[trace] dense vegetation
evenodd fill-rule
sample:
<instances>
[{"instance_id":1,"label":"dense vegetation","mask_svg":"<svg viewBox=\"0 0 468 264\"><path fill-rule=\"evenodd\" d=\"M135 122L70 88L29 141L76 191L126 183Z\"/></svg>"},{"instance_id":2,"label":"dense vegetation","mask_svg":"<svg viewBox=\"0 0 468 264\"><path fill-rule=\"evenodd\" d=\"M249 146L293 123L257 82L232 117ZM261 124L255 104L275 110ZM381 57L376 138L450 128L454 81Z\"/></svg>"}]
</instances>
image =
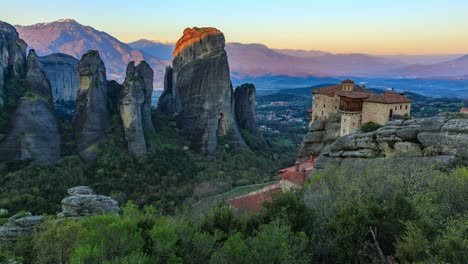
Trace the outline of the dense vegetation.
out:
<instances>
[{"instance_id":1,"label":"dense vegetation","mask_svg":"<svg viewBox=\"0 0 468 264\"><path fill-rule=\"evenodd\" d=\"M226 207L214 208L199 221L193 221L189 211L182 211L173 216L167 216L159 209L149 205L141 209L132 203L127 203L120 216L106 215L89 217L79 221L71 219L57 221L52 217L41 225L31 238L22 238L15 247L4 246L0 251L0 261L13 258L28 263L259 263L382 263L382 259L407 263L467 263L468 256L468 168L461 168L451 172L442 172L434 168L415 167L411 170L404 166L391 168L383 162L370 170L350 174L351 167L333 167L311 178L303 190L295 193L291 192L275 195L273 202L256 215L239 214ZM388 177L381 177L383 173Z\"/></svg>"},{"instance_id":2,"label":"dense vegetation","mask_svg":"<svg viewBox=\"0 0 468 264\"><path fill-rule=\"evenodd\" d=\"M100 155L96 161L88 164L82 162L76 154L73 132L69 121L65 118L60 119L63 137L62 152L65 156L56 166L38 166L25 161L17 161L0 164L0 208L8 209L11 214L23 210L37 214L46 213L55 213L60 211L60 202L66 195L67 188L78 185L89 185L98 193L111 196L121 203L132 200L139 205L154 205L165 213L173 213L185 204L191 204L204 197L224 192L238 186L272 181L277 179L277 170L294 163L296 146L280 141L270 140L270 147L262 149L252 146L254 151L238 150L227 147L222 148L212 157L203 157L183 147L191 145L177 133L176 121L172 118L154 112L154 122L157 129L156 135L147 134L149 153L138 158L128 155L118 117L112 120L108 133L109 137L107 143L99 147ZM250 138L249 143L255 146L255 139Z\"/></svg>"}]
</instances>

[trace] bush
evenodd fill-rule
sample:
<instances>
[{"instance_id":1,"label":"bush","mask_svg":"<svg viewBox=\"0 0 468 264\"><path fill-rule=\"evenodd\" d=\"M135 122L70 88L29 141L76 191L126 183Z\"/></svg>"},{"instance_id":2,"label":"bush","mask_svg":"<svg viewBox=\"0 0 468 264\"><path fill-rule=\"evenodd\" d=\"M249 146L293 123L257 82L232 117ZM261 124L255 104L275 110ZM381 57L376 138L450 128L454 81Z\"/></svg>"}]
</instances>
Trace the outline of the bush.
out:
<instances>
[{"instance_id":1,"label":"bush","mask_svg":"<svg viewBox=\"0 0 468 264\"><path fill-rule=\"evenodd\" d=\"M371 121L366 123L361 126L361 131L366 133L367 132L371 132L376 130L382 127L383 126L379 124Z\"/></svg>"}]
</instances>

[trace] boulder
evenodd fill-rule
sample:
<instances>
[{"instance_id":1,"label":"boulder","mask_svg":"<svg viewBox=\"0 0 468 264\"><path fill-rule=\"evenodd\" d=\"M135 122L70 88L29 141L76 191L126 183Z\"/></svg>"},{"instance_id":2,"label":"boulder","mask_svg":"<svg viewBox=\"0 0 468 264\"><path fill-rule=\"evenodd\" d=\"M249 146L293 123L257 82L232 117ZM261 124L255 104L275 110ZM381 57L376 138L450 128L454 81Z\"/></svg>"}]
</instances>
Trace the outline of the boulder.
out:
<instances>
[{"instance_id":1,"label":"boulder","mask_svg":"<svg viewBox=\"0 0 468 264\"><path fill-rule=\"evenodd\" d=\"M253 135L257 138L257 142L261 145L266 145L266 141L258 128L257 124L255 120L255 104L256 90L254 84L243 84L235 89L234 95L235 107L235 117L238 127L247 131Z\"/></svg>"},{"instance_id":2,"label":"boulder","mask_svg":"<svg viewBox=\"0 0 468 264\"><path fill-rule=\"evenodd\" d=\"M110 115L108 107L107 82L106 77L106 70L104 64L101 59L98 51L92 50L84 54L78 64L78 74L80 82L80 86L75 103L75 114L73 122L78 151L80 156L87 161L97 158L97 145L105 140L106 136L106 130Z\"/></svg>"},{"instance_id":3,"label":"boulder","mask_svg":"<svg viewBox=\"0 0 468 264\"><path fill-rule=\"evenodd\" d=\"M56 216L60 218L67 217L77 217L79 218L92 215L107 214L118 214L119 210L118 202L109 197L101 195L96 195L92 189L86 186L79 186L68 189L68 192L71 196L64 198L61 203L62 205L62 211Z\"/></svg>"},{"instance_id":4,"label":"boulder","mask_svg":"<svg viewBox=\"0 0 468 264\"><path fill-rule=\"evenodd\" d=\"M5 225L0 227L0 243L15 243L19 236L31 235L34 231L34 227L42 222L42 216L34 216L29 212L24 213L19 213L13 216L8 219L8 223Z\"/></svg>"}]
</instances>

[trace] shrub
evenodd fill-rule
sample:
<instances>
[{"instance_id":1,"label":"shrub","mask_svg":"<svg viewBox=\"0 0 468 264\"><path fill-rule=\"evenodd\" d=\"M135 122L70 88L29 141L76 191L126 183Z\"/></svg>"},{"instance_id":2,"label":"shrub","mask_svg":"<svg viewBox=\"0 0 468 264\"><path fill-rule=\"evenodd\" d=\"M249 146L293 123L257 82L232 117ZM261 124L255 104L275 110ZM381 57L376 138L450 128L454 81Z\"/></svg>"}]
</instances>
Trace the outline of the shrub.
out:
<instances>
[{"instance_id":1,"label":"shrub","mask_svg":"<svg viewBox=\"0 0 468 264\"><path fill-rule=\"evenodd\" d=\"M379 124L371 121L366 123L361 126L361 131L364 132L371 132L376 130L382 127L383 126Z\"/></svg>"}]
</instances>

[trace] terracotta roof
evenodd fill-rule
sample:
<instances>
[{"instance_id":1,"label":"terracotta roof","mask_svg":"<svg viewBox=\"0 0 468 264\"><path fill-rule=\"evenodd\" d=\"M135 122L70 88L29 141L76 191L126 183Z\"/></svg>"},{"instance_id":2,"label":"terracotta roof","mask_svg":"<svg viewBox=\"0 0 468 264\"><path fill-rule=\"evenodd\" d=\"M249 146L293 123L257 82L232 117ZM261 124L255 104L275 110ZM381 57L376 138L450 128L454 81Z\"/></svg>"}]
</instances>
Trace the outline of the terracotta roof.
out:
<instances>
[{"instance_id":1,"label":"terracotta roof","mask_svg":"<svg viewBox=\"0 0 468 264\"><path fill-rule=\"evenodd\" d=\"M313 94L335 95L336 95L342 91L342 84L337 84L335 85L326 87L313 90L312 91ZM355 84L353 93L356 92L366 92L366 90L356 85Z\"/></svg>"},{"instance_id":2,"label":"terracotta roof","mask_svg":"<svg viewBox=\"0 0 468 264\"><path fill-rule=\"evenodd\" d=\"M259 190L240 196L233 198L227 200L227 203L241 211L245 212L249 211L254 213L259 211L262 207L264 203L271 203L272 199L272 194L275 193L281 192L281 183L275 183Z\"/></svg>"},{"instance_id":3,"label":"terracotta roof","mask_svg":"<svg viewBox=\"0 0 468 264\"><path fill-rule=\"evenodd\" d=\"M345 79L347 80L343 80L342 83L353 83L355 82L349 79Z\"/></svg>"},{"instance_id":4,"label":"terracotta roof","mask_svg":"<svg viewBox=\"0 0 468 264\"><path fill-rule=\"evenodd\" d=\"M303 185L305 181L314 168L315 159L311 159L306 162L299 165L299 169L297 171L296 165L291 167L286 168L279 171L280 175L279 176L283 179L294 183L299 185Z\"/></svg>"},{"instance_id":5,"label":"terracotta roof","mask_svg":"<svg viewBox=\"0 0 468 264\"><path fill-rule=\"evenodd\" d=\"M404 95L392 92L390 92L382 95L376 94L371 94L368 98L364 99L364 102L372 102L388 104L407 103L413 102L412 101L404 96Z\"/></svg>"},{"instance_id":6,"label":"terracotta roof","mask_svg":"<svg viewBox=\"0 0 468 264\"><path fill-rule=\"evenodd\" d=\"M369 97L372 93L370 92L363 92L359 91L353 92L348 92L342 91L337 94L340 96L356 99L364 99Z\"/></svg>"}]
</instances>

